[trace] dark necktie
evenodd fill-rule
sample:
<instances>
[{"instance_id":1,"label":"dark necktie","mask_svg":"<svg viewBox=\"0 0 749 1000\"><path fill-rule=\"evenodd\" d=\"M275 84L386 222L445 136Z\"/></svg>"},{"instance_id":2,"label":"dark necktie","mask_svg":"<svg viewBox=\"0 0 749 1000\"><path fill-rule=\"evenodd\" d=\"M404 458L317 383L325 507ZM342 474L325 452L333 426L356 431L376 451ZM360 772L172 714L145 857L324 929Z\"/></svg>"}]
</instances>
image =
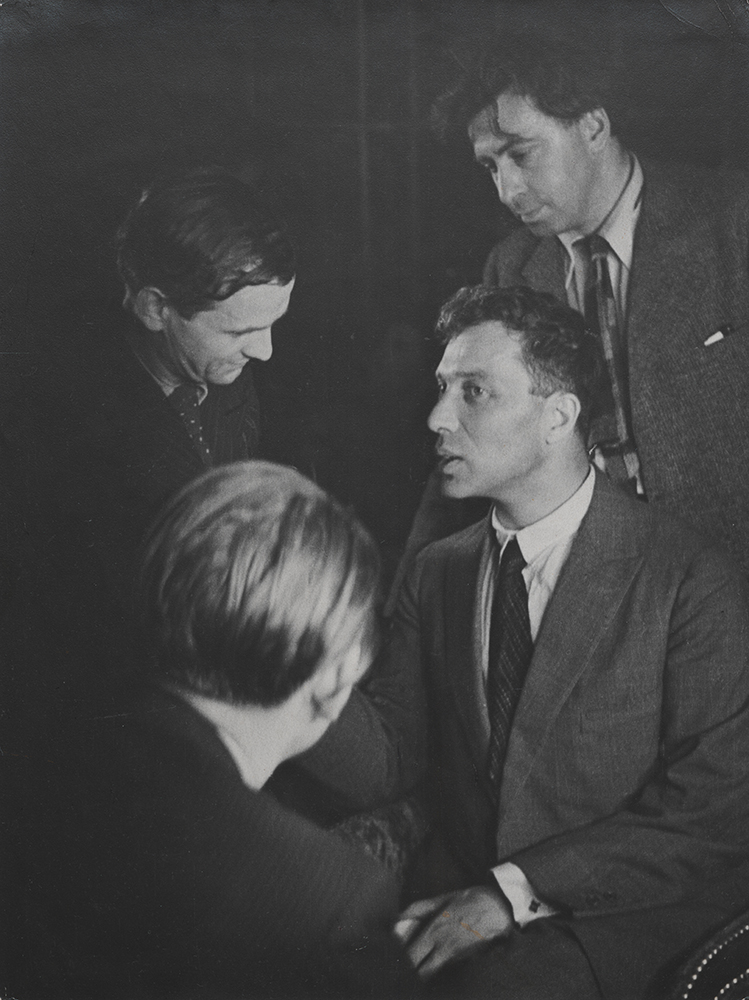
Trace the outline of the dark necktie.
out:
<instances>
[{"instance_id":1,"label":"dark necktie","mask_svg":"<svg viewBox=\"0 0 749 1000\"><path fill-rule=\"evenodd\" d=\"M488 775L495 814L498 803L503 766L513 717L523 686L533 651L528 609L528 596L522 571L526 564L515 537L507 543L502 555L495 587L491 618L487 683L487 698L490 726L490 737L488 759ZM496 815L492 835L496 834Z\"/></svg>"},{"instance_id":2,"label":"dark necktie","mask_svg":"<svg viewBox=\"0 0 749 1000\"><path fill-rule=\"evenodd\" d=\"M630 427L629 406L628 366L617 320L616 302L611 281L608 263L609 243L597 233L575 243L587 263L584 308L586 324L600 339L606 363L607 382L599 410L592 421L588 443L591 449L597 448L603 458L607 475L619 483L626 484L636 492L639 475L639 461Z\"/></svg>"},{"instance_id":3,"label":"dark necktie","mask_svg":"<svg viewBox=\"0 0 749 1000\"><path fill-rule=\"evenodd\" d=\"M199 390L197 386L190 384L184 384L177 387L170 395L169 400L180 416L204 464L209 468L213 463L210 451L203 437L200 417L199 396Z\"/></svg>"}]
</instances>

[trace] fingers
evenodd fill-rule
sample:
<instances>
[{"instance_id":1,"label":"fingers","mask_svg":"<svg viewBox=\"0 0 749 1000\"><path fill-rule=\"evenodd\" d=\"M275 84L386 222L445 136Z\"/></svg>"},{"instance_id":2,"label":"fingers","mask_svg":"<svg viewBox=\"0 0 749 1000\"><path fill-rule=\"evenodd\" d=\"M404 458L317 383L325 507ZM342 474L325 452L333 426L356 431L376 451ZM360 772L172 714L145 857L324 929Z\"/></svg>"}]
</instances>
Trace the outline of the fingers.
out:
<instances>
[{"instance_id":1,"label":"fingers","mask_svg":"<svg viewBox=\"0 0 749 1000\"><path fill-rule=\"evenodd\" d=\"M399 921L406 919L416 919L421 920L433 914L452 897L452 893L446 893L439 896L421 900L415 902L410 905L400 914Z\"/></svg>"},{"instance_id":2,"label":"fingers","mask_svg":"<svg viewBox=\"0 0 749 1000\"><path fill-rule=\"evenodd\" d=\"M421 926L421 921L417 919L400 918L394 926L393 931L396 936L403 945L408 945L413 936Z\"/></svg>"},{"instance_id":3,"label":"fingers","mask_svg":"<svg viewBox=\"0 0 749 1000\"><path fill-rule=\"evenodd\" d=\"M448 909L436 915L411 942L408 948L408 955L421 978L429 978L445 965L480 948L483 942L483 937L465 921L461 921Z\"/></svg>"},{"instance_id":4,"label":"fingers","mask_svg":"<svg viewBox=\"0 0 749 1000\"><path fill-rule=\"evenodd\" d=\"M469 956L496 938L510 935L514 925L511 907L501 895L485 887L474 888L420 902L405 910L398 923L411 961L422 978L428 978L449 963Z\"/></svg>"}]
</instances>

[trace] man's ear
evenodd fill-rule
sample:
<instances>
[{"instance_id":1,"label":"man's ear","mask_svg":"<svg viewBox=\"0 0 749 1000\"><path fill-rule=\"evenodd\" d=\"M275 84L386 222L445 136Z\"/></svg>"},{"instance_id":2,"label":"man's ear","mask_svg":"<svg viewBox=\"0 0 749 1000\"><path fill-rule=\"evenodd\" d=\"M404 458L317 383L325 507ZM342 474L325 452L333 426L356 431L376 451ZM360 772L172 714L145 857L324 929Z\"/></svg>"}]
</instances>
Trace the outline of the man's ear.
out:
<instances>
[{"instance_id":1,"label":"man's ear","mask_svg":"<svg viewBox=\"0 0 749 1000\"><path fill-rule=\"evenodd\" d=\"M609 117L603 106L585 112L579 120L581 130L591 149L595 151L602 150L607 144L611 136L611 126Z\"/></svg>"},{"instance_id":2,"label":"man's ear","mask_svg":"<svg viewBox=\"0 0 749 1000\"><path fill-rule=\"evenodd\" d=\"M548 397L549 413L549 420L546 439L548 444L554 444L567 439L575 433L581 410L580 401L575 394L568 392L557 392Z\"/></svg>"},{"instance_id":3,"label":"man's ear","mask_svg":"<svg viewBox=\"0 0 749 1000\"><path fill-rule=\"evenodd\" d=\"M167 313L170 307L164 294L154 287L144 287L135 294L130 296L131 308L140 321L151 331L156 332L165 330Z\"/></svg>"},{"instance_id":4,"label":"man's ear","mask_svg":"<svg viewBox=\"0 0 749 1000\"><path fill-rule=\"evenodd\" d=\"M321 665L309 681L310 687L310 700L313 714L317 719L324 718L331 724L337 719L347 702L353 686L345 671L343 662Z\"/></svg>"}]
</instances>

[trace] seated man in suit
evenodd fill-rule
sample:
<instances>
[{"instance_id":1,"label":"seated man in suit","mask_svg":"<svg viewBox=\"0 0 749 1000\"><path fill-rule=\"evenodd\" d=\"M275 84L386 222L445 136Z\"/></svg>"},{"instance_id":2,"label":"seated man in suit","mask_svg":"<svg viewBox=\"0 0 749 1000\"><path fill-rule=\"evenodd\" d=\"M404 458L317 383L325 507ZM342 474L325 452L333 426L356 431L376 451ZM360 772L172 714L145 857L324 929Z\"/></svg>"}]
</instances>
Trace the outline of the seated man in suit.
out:
<instances>
[{"instance_id":1,"label":"seated man in suit","mask_svg":"<svg viewBox=\"0 0 749 1000\"><path fill-rule=\"evenodd\" d=\"M417 979L391 930L398 893L385 871L360 853L281 807L263 788L278 763L310 748L338 717L373 656L378 558L374 543L356 521L320 489L293 470L263 461L224 465L197 478L171 501L147 535L139 598L151 656L140 680L121 698L117 715L74 724L55 779L46 761L31 863L39 865L28 885L43 896L27 911L37 919L26 964L29 981L16 987L18 996L132 997L365 996L386 998L412 992Z\"/></svg>"},{"instance_id":2,"label":"seated man in suit","mask_svg":"<svg viewBox=\"0 0 749 1000\"><path fill-rule=\"evenodd\" d=\"M628 150L622 132L622 100L615 90L610 66L602 66L600 55L546 38L507 34L496 39L437 106L444 129L469 142L477 163L487 171L503 207L518 221L488 255L483 282L495 286L523 284L552 294L584 313L590 329L600 332L607 353L611 404L589 428L589 447L596 447L595 462L651 502L666 507L727 547L749 574L749 466L749 421L736 409L736 400L749 397L749 179L742 173L652 162ZM440 497L438 474L430 480L408 542L403 568L424 544L467 525L476 508Z\"/></svg>"},{"instance_id":3,"label":"seated man in suit","mask_svg":"<svg viewBox=\"0 0 749 1000\"><path fill-rule=\"evenodd\" d=\"M447 345L436 375L440 397L428 421L437 441L442 489L448 498L488 497L493 508L483 521L427 547L418 557L401 591L389 648L392 661L422 663L429 712L431 800L440 837L425 860L418 900L404 914L398 929L423 977L470 956L445 974L457 995L526 998L627 998L646 995L679 956L749 899L749 712L749 612L743 578L727 557L654 507L626 494L590 464L584 440L600 381L600 349L578 313L548 295L522 287L461 289L443 308L437 328Z\"/></svg>"}]
</instances>

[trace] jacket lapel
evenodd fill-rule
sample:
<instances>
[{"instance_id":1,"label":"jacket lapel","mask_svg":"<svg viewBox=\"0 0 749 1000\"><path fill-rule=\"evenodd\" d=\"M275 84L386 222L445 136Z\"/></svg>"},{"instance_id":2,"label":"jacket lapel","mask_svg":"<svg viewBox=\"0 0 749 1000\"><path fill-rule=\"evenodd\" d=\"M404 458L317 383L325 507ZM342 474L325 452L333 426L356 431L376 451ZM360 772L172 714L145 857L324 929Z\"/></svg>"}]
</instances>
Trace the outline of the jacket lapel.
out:
<instances>
[{"instance_id":1,"label":"jacket lapel","mask_svg":"<svg viewBox=\"0 0 749 1000\"><path fill-rule=\"evenodd\" d=\"M642 560L626 512L631 501L599 474L591 506L581 526L545 614L537 640L532 661L515 717L504 770L500 814L500 830L503 817L512 815L513 801L523 790L536 759L561 709L580 679L595 661L597 647L616 616Z\"/></svg>"},{"instance_id":2,"label":"jacket lapel","mask_svg":"<svg viewBox=\"0 0 749 1000\"><path fill-rule=\"evenodd\" d=\"M554 238L546 238L538 241L533 250L521 269L522 280L531 287L551 292L562 302L566 302L565 277L565 260L566 252L558 239Z\"/></svg>"},{"instance_id":3,"label":"jacket lapel","mask_svg":"<svg viewBox=\"0 0 749 1000\"><path fill-rule=\"evenodd\" d=\"M474 529L469 541L461 551L455 551L446 568L446 585L443 589L444 600L443 619L445 630L445 678L449 702L457 714L471 754L482 774L488 749L489 729L482 665L482 586L494 548L492 544L489 519L485 517Z\"/></svg>"}]
</instances>

